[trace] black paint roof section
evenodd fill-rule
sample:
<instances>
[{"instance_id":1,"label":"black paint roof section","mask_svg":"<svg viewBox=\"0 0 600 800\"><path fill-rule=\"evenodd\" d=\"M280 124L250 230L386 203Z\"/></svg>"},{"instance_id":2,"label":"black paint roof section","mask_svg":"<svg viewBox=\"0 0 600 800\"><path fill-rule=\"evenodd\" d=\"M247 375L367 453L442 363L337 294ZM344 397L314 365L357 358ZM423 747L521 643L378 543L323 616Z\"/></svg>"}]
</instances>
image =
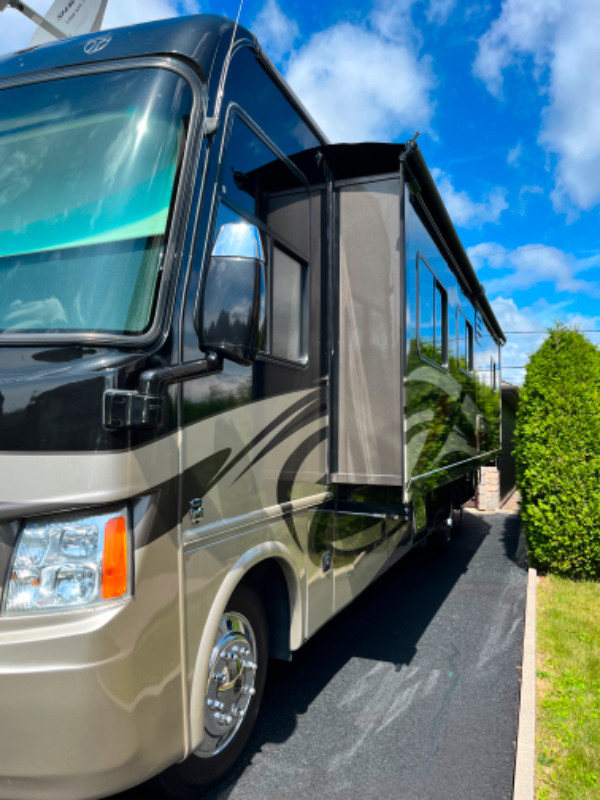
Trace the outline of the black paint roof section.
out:
<instances>
[{"instance_id":1,"label":"black paint roof section","mask_svg":"<svg viewBox=\"0 0 600 800\"><path fill-rule=\"evenodd\" d=\"M408 144L405 150L404 158L410 178L419 184L411 188L422 200L431 217L425 224L429 223L430 231L434 237L446 244L455 266L466 280L470 297L481 313L497 344L502 345L506 344L506 337L487 299L484 288L479 281L474 269L458 235L421 152L416 144Z\"/></svg>"},{"instance_id":2,"label":"black paint roof section","mask_svg":"<svg viewBox=\"0 0 600 800\"><path fill-rule=\"evenodd\" d=\"M77 66L120 59L160 55L173 55L181 57L199 67L204 76L208 78L221 41L225 41L225 47L221 49L221 63L231 38L234 22L224 17L209 14L175 18L103 31L96 33L54 41L21 52L0 57L0 79L22 75L43 70ZM245 39L255 43L255 37L242 27L237 27L236 40ZM106 43L96 48L89 46L90 40L109 39Z\"/></svg>"},{"instance_id":3,"label":"black paint roof section","mask_svg":"<svg viewBox=\"0 0 600 800\"><path fill-rule=\"evenodd\" d=\"M342 180L397 173L402 160L407 169L406 179L415 201L416 210L427 229L446 256L452 269L457 275L465 293L478 308L497 344L505 345L506 337L493 312L468 256L462 244L419 147L413 141L408 143L381 143L335 144L324 146L321 150L328 164L334 180Z\"/></svg>"}]
</instances>

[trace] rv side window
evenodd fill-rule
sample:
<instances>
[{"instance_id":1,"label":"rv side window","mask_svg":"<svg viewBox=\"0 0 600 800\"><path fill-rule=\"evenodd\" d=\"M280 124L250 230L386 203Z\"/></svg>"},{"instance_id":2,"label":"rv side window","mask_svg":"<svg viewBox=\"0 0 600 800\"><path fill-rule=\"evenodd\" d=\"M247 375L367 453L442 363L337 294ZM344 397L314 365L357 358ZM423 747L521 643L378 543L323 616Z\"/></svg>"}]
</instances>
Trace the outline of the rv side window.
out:
<instances>
[{"instance_id":1,"label":"rv side window","mask_svg":"<svg viewBox=\"0 0 600 800\"><path fill-rule=\"evenodd\" d=\"M250 121L245 121L239 112L234 115L222 175L222 195L241 212L245 212L260 220L271 229L275 236L303 257L308 258L309 236L309 196L307 186L290 163L259 135Z\"/></svg>"},{"instance_id":2,"label":"rv side window","mask_svg":"<svg viewBox=\"0 0 600 800\"><path fill-rule=\"evenodd\" d=\"M306 360L306 348L304 344L303 327L306 303L305 298L307 279L307 267L275 245L272 250L271 267L269 274L271 309L269 331L267 342L271 344L268 352L275 357L301 362Z\"/></svg>"},{"instance_id":3,"label":"rv side window","mask_svg":"<svg viewBox=\"0 0 600 800\"><path fill-rule=\"evenodd\" d=\"M447 310L446 293L439 283L436 282L434 293L435 323L434 352L434 360L440 365L448 363L446 355L447 351L447 338L446 334L447 328Z\"/></svg>"},{"instance_id":4,"label":"rv side window","mask_svg":"<svg viewBox=\"0 0 600 800\"><path fill-rule=\"evenodd\" d=\"M266 330L260 346L260 352L268 356L293 362L306 363L307 357L307 311L308 267L305 261L295 257L281 247L267 231L260 230L260 245L267 257L266 272ZM224 225L239 225L247 222L246 218L239 214L222 201L219 211L215 231L217 237Z\"/></svg>"},{"instance_id":5,"label":"rv side window","mask_svg":"<svg viewBox=\"0 0 600 800\"><path fill-rule=\"evenodd\" d=\"M237 109L232 118L229 139L221 173L221 200L216 229L233 216L241 220L247 219L260 229L267 256L266 271L267 308L266 333L260 352L266 356L304 365L307 360L308 336L309 192L301 174L275 147L241 109Z\"/></svg>"},{"instance_id":6,"label":"rv side window","mask_svg":"<svg viewBox=\"0 0 600 800\"><path fill-rule=\"evenodd\" d=\"M440 366L446 366L448 349L447 340L448 319L447 304L447 295L445 289L436 278L426 262L420 257L418 263L418 280L419 314L418 330L419 350L420 356Z\"/></svg>"},{"instance_id":7,"label":"rv side window","mask_svg":"<svg viewBox=\"0 0 600 800\"><path fill-rule=\"evenodd\" d=\"M473 328L466 319L462 311L458 310L458 322L457 326L458 340L458 362L459 368L466 372L471 372L473 368Z\"/></svg>"}]
</instances>

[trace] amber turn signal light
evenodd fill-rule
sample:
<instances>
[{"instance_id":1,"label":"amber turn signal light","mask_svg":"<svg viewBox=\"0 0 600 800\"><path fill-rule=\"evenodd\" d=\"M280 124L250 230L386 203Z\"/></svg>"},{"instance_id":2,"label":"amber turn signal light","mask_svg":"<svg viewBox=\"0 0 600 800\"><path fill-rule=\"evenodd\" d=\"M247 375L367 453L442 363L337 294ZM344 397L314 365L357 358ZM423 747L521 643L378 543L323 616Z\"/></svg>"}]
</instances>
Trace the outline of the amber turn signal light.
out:
<instances>
[{"instance_id":1,"label":"amber turn signal light","mask_svg":"<svg viewBox=\"0 0 600 800\"><path fill-rule=\"evenodd\" d=\"M107 599L117 598L126 594L128 583L128 560L127 537L127 525L124 516L110 519L106 524L104 534L103 562L102 571L102 598Z\"/></svg>"}]
</instances>

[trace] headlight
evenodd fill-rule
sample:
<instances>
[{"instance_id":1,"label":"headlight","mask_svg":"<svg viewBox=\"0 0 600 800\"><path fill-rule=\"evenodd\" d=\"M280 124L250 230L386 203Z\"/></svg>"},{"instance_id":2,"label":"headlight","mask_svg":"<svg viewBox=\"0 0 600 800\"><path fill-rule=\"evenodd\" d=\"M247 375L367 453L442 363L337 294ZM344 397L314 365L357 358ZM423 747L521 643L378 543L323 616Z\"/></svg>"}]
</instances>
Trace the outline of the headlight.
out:
<instances>
[{"instance_id":1,"label":"headlight","mask_svg":"<svg viewBox=\"0 0 600 800\"><path fill-rule=\"evenodd\" d=\"M20 532L12 561L3 609L6 615L35 613L93 606L130 595L130 539L127 509L123 508L109 513L82 516L68 515L29 522L24 525Z\"/></svg>"}]
</instances>

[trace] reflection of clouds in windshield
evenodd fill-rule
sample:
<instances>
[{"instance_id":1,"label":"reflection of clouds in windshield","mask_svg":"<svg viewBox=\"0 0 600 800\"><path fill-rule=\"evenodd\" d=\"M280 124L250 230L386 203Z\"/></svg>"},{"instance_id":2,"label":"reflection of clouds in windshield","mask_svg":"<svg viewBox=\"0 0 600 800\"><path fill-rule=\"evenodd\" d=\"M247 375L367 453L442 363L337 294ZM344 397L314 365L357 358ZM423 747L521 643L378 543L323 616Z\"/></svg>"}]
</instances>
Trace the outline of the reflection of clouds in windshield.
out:
<instances>
[{"instance_id":1,"label":"reflection of clouds in windshield","mask_svg":"<svg viewBox=\"0 0 600 800\"><path fill-rule=\"evenodd\" d=\"M41 325L47 329L61 327L68 322L67 316L61 303L55 296L46 299L26 302L17 299L9 306L1 323L3 327L10 329L39 329Z\"/></svg>"},{"instance_id":2,"label":"reflection of clouds in windshield","mask_svg":"<svg viewBox=\"0 0 600 800\"><path fill-rule=\"evenodd\" d=\"M129 121L129 123L118 135L108 148L105 159L106 168L103 178L103 190L106 194L110 193L118 177L122 183L122 173L124 169L126 170L131 161L132 152L140 135L136 127L141 124L144 116L137 111Z\"/></svg>"},{"instance_id":3,"label":"reflection of clouds in windshield","mask_svg":"<svg viewBox=\"0 0 600 800\"><path fill-rule=\"evenodd\" d=\"M86 320L85 315L82 308L82 301L83 293L81 289L80 289L75 296L73 306L74 310L77 320L78 325L84 328Z\"/></svg>"},{"instance_id":4,"label":"reflection of clouds in windshield","mask_svg":"<svg viewBox=\"0 0 600 800\"><path fill-rule=\"evenodd\" d=\"M38 138L27 150L12 150L8 145L0 145L0 206L10 205L21 195L29 191L33 183L35 175L41 168L48 151L48 145ZM10 225L14 228L23 224L18 218L13 217Z\"/></svg>"},{"instance_id":5,"label":"reflection of clouds in windshield","mask_svg":"<svg viewBox=\"0 0 600 800\"><path fill-rule=\"evenodd\" d=\"M46 108L41 114L36 112L0 120L0 205L8 205L21 195L30 189L35 179L35 174L43 168L50 149L47 136L47 128L59 120L66 120L72 112L70 103L62 102ZM12 220L11 227L15 228L20 222Z\"/></svg>"}]
</instances>

